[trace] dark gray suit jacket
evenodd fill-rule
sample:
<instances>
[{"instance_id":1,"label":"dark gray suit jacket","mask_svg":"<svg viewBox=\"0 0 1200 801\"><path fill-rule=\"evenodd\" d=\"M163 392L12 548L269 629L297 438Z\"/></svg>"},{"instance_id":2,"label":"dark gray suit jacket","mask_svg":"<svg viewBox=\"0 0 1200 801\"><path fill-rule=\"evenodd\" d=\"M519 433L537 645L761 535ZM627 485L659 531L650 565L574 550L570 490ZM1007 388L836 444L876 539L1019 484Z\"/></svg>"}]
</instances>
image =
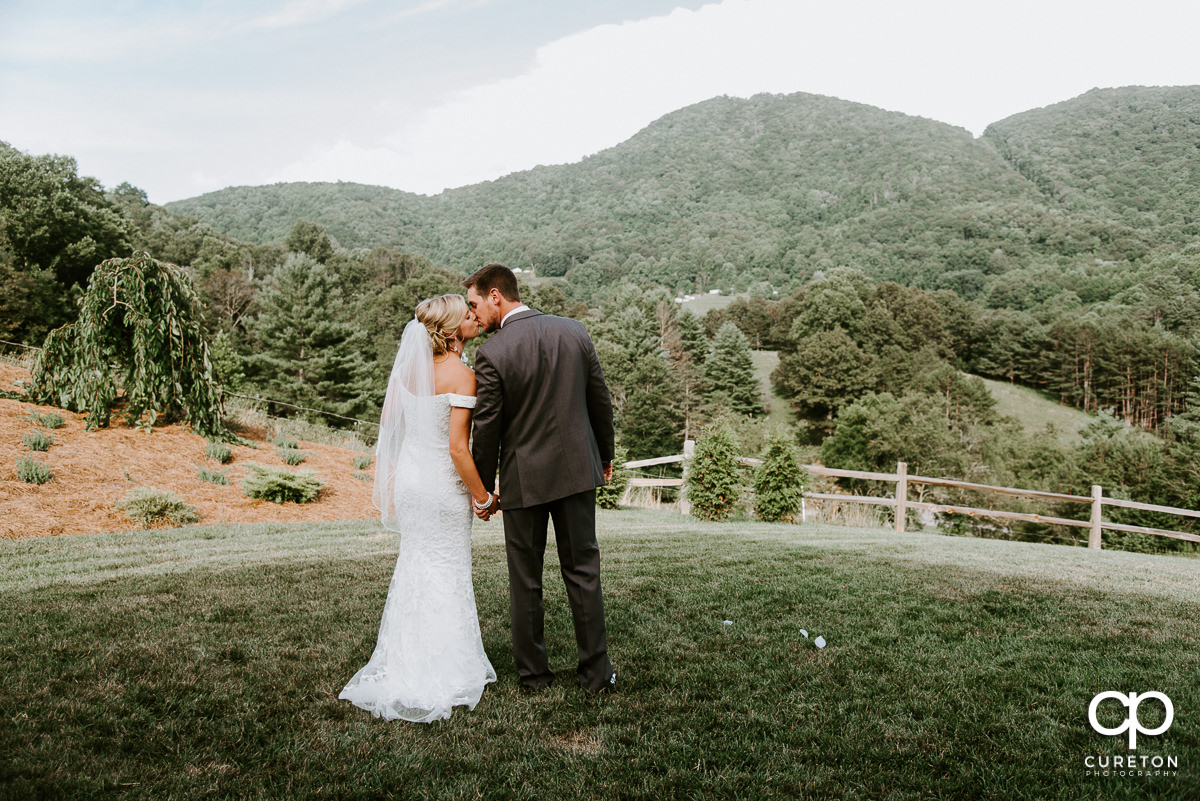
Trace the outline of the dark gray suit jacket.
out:
<instances>
[{"instance_id":1,"label":"dark gray suit jacket","mask_svg":"<svg viewBox=\"0 0 1200 801\"><path fill-rule=\"evenodd\" d=\"M602 463L612 461L614 454L614 433L611 400L595 350L584 326L577 321L530 310L511 315L500 330L479 348L475 360L477 402L473 415L473 457L485 487L493 487L499 461L501 503L504 508L527 508L596 488L604 483Z\"/></svg>"}]
</instances>

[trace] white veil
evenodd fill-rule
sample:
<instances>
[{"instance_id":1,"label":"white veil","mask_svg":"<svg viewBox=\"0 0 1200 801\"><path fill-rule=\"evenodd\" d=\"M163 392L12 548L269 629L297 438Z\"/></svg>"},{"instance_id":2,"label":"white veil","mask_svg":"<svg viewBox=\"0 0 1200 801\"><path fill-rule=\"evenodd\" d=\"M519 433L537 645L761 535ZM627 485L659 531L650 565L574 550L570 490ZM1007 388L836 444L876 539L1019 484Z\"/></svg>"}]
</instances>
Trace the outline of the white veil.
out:
<instances>
[{"instance_id":1,"label":"white veil","mask_svg":"<svg viewBox=\"0 0 1200 801\"><path fill-rule=\"evenodd\" d=\"M412 421L407 419L406 408L411 406L405 396L425 397L434 395L433 361L431 341L426 326L415 318L405 326L389 381L381 416L379 437L377 442L373 502L381 514L381 521L386 528L398 532L398 510L395 503L395 475L406 428Z\"/></svg>"}]
</instances>

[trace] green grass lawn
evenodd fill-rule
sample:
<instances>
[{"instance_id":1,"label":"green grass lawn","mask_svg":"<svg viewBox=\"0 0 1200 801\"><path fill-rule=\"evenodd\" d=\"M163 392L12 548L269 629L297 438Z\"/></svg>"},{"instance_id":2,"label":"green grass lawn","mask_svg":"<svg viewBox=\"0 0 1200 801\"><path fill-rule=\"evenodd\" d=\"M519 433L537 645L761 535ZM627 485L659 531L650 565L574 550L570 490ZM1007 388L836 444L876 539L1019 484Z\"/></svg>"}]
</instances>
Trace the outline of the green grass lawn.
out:
<instances>
[{"instance_id":1,"label":"green grass lawn","mask_svg":"<svg viewBox=\"0 0 1200 801\"><path fill-rule=\"evenodd\" d=\"M736 300L739 295L733 294L726 294L712 295L705 293L697 296L692 300L680 304L678 308L690 310L699 317L703 317L709 310L726 308Z\"/></svg>"},{"instance_id":2,"label":"green grass lawn","mask_svg":"<svg viewBox=\"0 0 1200 801\"><path fill-rule=\"evenodd\" d=\"M889 531L747 523L703 524L662 511L602 512L600 530L611 653L621 680L618 694L597 698L570 686L574 650L570 619L550 548L547 573L548 647L562 681L540 695L519 694L508 650L506 575L499 522L478 525L474 545L475 579L484 643L500 675L476 708L431 725L383 722L336 697L371 652L395 556L393 537L368 523L175 529L0 543L0 798L167 798L858 799L1055 799L1200 797L1200 563L1192 559ZM1176 758L1174 776L1086 776L1085 758L1129 755L1126 738L1100 736L1087 725L1087 705L1098 692L1164 692L1174 701L1174 724L1163 736L1138 738L1137 756ZM1146 729L1162 719L1161 707L1146 703L1140 713ZM1111 728L1121 717L1106 706L1101 721Z\"/></svg>"},{"instance_id":3,"label":"green grass lawn","mask_svg":"<svg viewBox=\"0 0 1200 801\"><path fill-rule=\"evenodd\" d=\"M787 400L775 392L770 379L771 374L779 365L779 352L759 350L752 352L755 373L767 408L767 420L770 425L778 428L785 429L793 424L795 419Z\"/></svg>"},{"instance_id":4,"label":"green grass lawn","mask_svg":"<svg viewBox=\"0 0 1200 801\"><path fill-rule=\"evenodd\" d=\"M982 379L997 403L997 412L1003 416L1009 416L1021 421L1025 433L1038 434L1046 431L1050 425L1063 443L1078 443L1079 433L1094 417L1081 410L1058 403L1047 393L1002 381Z\"/></svg>"}]
</instances>

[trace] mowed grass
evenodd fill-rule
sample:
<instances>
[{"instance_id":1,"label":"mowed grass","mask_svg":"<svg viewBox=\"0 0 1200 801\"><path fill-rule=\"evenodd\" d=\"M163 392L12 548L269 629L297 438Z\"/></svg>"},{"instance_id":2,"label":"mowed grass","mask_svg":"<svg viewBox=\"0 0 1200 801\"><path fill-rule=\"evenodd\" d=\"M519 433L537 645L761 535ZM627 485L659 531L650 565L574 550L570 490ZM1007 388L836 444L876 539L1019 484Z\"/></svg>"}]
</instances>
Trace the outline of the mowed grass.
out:
<instances>
[{"instance_id":1,"label":"mowed grass","mask_svg":"<svg viewBox=\"0 0 1200 801\"><path fill-rule=\"evenodd\" d=\"M1000 415L1013 417L1020 421L1025 432L1029 434L1042 434L1050 427L1055 431L1059 440L1065 444L1079 443L1081 430L1094 419L1092 415L1076 408L1058 403L1050 394L1031 388L996 380L982 379L993 397L997 402L997 411Z\"/></svg>"},{"instance_id":2,"label":"mowed grass","mask_svg":"<svg viewBox=\"0 0 1200 801\"><path fill-rule=\"evenodd\" d=\"M794 424L795 419L788 401L774 391L770 377L779 364L779 353L775 351L752 351L755 375L758 380L766 409L766 419L769 427L784 430Z\"/></svg>"},{"instance_id":3,"label":"mowed grass","mask_svg":"<svg viewBox=\"0 0 1200 801\"><path fill-rule=\"evenodd\" d=\"M0 579L0 798L67 798L904 799L1200 798L1200 601L1197 560L915 533L746 523L705 524L662 511L601 513L600 530L610 645L621 683L615 696L593 697L570 685L575 662L572 629L551 545L546 578L548 647L561 681L542 694L518 694L507 632L507 582L500 523L480 524L474 540L474 575L484 643L500 675L476 709L432 725L383 722L336 698L372 650L396 552L393 536L368 523L202 528L4 542ZM1175 757L1177 776L1086 776L1085 757L1129 754L1124 737L1101 737L1087 725L1088 703L1104 690L1167 693L1176 717L1165 735L1138 738L1137 755ZM1163 716L1150 702L1140 708L1147 729ZM1117 726L1117 709L1105 710L1104 725Z\"/></svg>"}]
</instances>

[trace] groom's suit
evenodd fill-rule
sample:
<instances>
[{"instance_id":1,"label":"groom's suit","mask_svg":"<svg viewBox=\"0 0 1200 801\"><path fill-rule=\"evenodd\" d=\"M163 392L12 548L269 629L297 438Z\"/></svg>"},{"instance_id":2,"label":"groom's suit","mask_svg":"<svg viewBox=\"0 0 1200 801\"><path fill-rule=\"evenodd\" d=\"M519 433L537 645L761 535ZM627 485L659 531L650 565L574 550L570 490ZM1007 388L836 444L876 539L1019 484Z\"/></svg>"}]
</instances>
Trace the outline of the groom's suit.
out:
<instances>
[{"instance_id":1,"label":"groom's suit","mask_svg":"<svg viewBox=\"0 0 1200 801\"><path fill-rule=\"evenodd\" d=\"M614 459L614 436L611 401L592 342L580 322L527 310L512 313L497 332L477 350L475 362L477 401L473 416L473 457L485 487L494 487L497 464L510 580L510 607L514 655L521 684L531 687L543 687L552 680L543 637L542 572L548 520L553 520L560 565L574 619L579 658L578 682L595 691L607 686L614 674L607 653L605 624L599 573L599 551L595 534L595 488L604 484L603 463Z\"/></svg>"}]
</instances>

